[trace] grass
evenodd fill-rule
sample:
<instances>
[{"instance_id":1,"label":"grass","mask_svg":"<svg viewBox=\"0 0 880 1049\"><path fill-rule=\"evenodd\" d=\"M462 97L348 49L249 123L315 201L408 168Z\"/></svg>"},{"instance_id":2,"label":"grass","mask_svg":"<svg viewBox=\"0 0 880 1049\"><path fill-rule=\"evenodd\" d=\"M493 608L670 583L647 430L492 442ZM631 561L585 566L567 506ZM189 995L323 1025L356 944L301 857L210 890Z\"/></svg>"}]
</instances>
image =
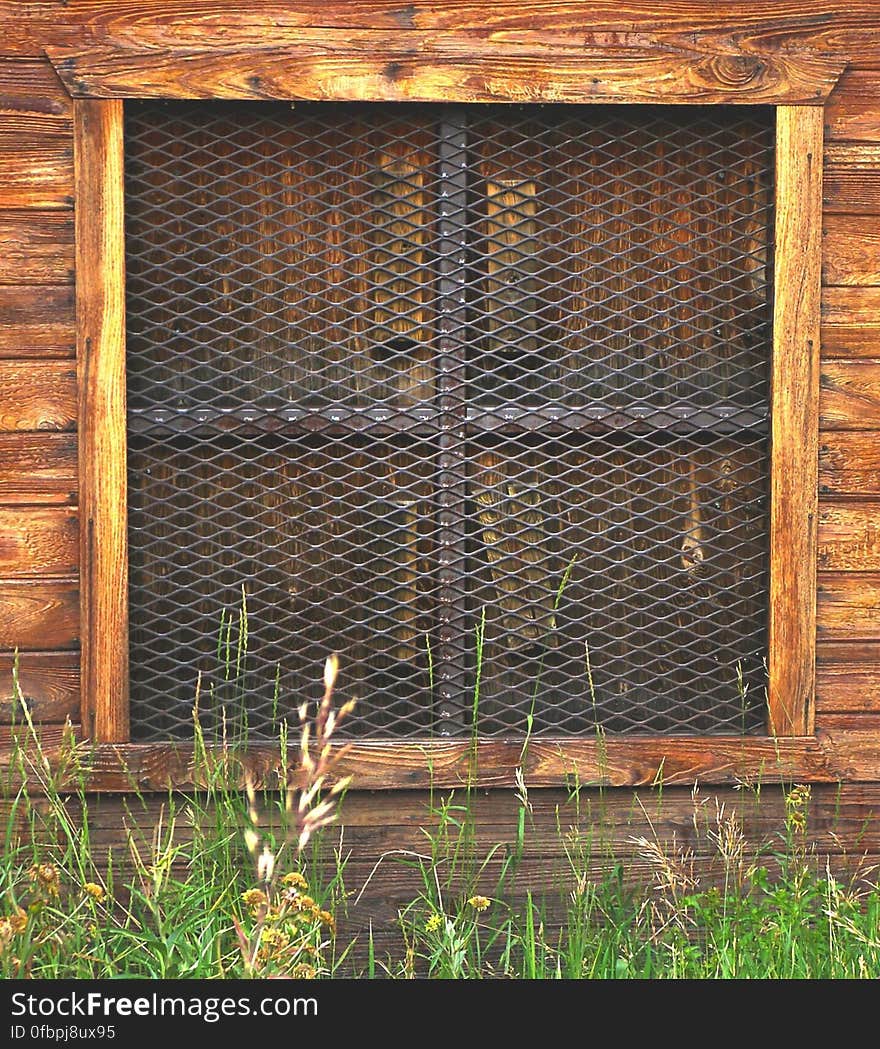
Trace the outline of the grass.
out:
<instances>
[{"instance_id":1,"label":"grass","mask_svg":"<svg viewBox=\"0 0 880 1049\"><path fill-rule=\"evenodd\" d=\"M644 791L623 855L615 855L603 837L603 797L577 787L557 816L553 854L564 858L563 871L536 888L520 882L524 858L543 855L547 826L537 819L521 772L512 791L512 840L482 845L474 790L430 797L423 819L424 848L386 853L357 884L348 875L353 867L364 870L363 858L335 826L347 784L334 778L333 759L326 745L347 709L337 712L331 704L335 664L326 670L324 699L313 712L301 707L296 744L290 747L284 723L279 742L287 771L273 791L239 783L235 747L209 749L195 721L197 789L185 795L170 792L158 801L128 794L125 829L114 828L112 849L97 833L96 798L85 791L89 747L72 743L50 763L27 716L3 787L0 812L5 823L0 870L0 974L6 978L156 978L331 977L579 979L682 978L855 978L880 976L880 889L874 869L860 868L842 879L815 852L807 831L811 795L807 786L789 785L780 824L764 843L750 842L736 813L694 790L688 849L656 832L650 813L662 807L663 784ZM380 886L393 865L405 868L417 887L398 905L396 949L376 946L378 930L356 930L359 896ZM647 874L634 886L625 869L633 858ZM578 811L589 795L590 819Z\"/></svg>"}]
</instances>

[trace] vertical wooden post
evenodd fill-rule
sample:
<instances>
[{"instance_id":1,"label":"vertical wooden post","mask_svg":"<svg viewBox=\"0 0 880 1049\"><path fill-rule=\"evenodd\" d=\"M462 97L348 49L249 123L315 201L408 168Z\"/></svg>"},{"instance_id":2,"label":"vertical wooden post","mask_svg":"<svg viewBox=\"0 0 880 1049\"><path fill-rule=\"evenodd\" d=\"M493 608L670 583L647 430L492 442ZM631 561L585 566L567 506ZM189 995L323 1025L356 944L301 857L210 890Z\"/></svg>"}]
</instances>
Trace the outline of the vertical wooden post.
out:
<instances>
[{"instance_id":1,"label":"vertical wooden post","mask_svg":"<svg viewBox=\"0 0 880 1049\"><path fill-rule=\"evenodd\" d=\"M123 102L116 100L77 100L74 105L75 141L77 347L81 553L82 721L84 734L99 742L126 742L129 738L128 693L128 650L125 351L124 194L123 179Z\"/></svg>"},{"instance_id":2,"label":"vertical wooden post","mask_svg":"<svg viewBox=\"0 0 880 1049\"><path fill-rule=\"evenodd\" d=\"M777 109L774 310L773 359L771 385L771 454L769 668L769 730L778 736L810 734L813 730L816 621L816 539L818 500L818 429L823 110L820 106L782 106Z\"/></svg>"}]
</instances>

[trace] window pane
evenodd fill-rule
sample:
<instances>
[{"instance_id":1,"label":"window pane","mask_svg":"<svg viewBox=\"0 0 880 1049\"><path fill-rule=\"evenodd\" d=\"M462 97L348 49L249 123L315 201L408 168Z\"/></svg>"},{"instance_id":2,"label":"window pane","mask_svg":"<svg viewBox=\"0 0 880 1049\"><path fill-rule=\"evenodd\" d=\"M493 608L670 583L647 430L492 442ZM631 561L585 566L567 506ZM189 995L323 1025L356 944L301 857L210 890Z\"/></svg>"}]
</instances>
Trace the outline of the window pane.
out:
<instances>
[{"instance_id":1,"label":"window pane","mask_svg":"<svg viewBox=\"0 0 880 1049\"><path fill-rule=\"evenodd\" d=\"M132 701L134 733L143 740L188 735L198 679L200 716L211 731L245 723L252 738L271 736L305 696L318 694L324 655L341 652L341 692L360 701L347 731L370 737L423 738L470 733L475 705L482 735L572 734L594 731L734 733L762 730L767 589L768 391L770 344L773 111L758 107L483 106L221 102L127 103L126 154Z\"/></svg>"}]
</instances>

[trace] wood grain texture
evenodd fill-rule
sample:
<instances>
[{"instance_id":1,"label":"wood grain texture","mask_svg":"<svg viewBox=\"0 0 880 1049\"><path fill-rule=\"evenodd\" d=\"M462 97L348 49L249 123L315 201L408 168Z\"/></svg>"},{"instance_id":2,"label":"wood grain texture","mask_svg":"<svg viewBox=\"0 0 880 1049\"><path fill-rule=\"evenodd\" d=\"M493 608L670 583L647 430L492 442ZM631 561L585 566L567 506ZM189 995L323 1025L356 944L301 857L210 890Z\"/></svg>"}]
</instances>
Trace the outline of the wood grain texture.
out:
<instances>
[{"instance_id":1,"label":"wood grain texture","mask_svg":"<svg viewBox=\"0 0 880 1049\"><path fill-rule=\"evenodd\" d=\"M856 504L820 503L818 537L818 568L823 569L849 571L880 571L880 501ZM877 670L880 677L880 665Z\"/></svg>"},{"instance_id":2,"label":"wood grain texture","mask_svg":"<svg viewBox=\"0 0 880 1049\"><path fill-rule=\"evenodd\" d=\"M0 212L0 284L61 284L73 282L74 268L73 237L74 233L73 219L68 213L55 211L13 210Z\"/></svg>"},{"instance_id":3,"label":"wood grain texture","mask_svg":"<svg viewBox=\"0 0 880 1049\"><path fill-rule=\"evenodd\" d=\"M814 684L817 451L820 295L820 226L822 183L822 112L809 107L780 107L777 112L774 338L771 384L771 427L770 586L768 631L769 721L773 734L797 736L810 731Z\"/></svg>"},{"instance_id":4,"label":"wood grain texture","mask_svg":"<svg viewBox=\"0 0 880 1049\"><path fill-rule=\"evenodd\" d=\"M68 143L46 136L20 131L0 132L0 208L69 209L73 208L73 167L72 140Z\"/></svg>"},{"instance_id":5,"label":"wood grain texture","mask_svg":"<svg viewBox=\"0 0 880 1049\"><path fill-rule=\"evenodd\" d=\"M818 580L817 615L817 631L819 639L857 641L880 640L880 575L873 573L820 572Z\"/></svg>"},{"instance_id":6,"label":"wood grain texture","mask_svg":"<svg viewBox=\"0 0 880 1049\"><path fill-rule=\"evenodd\" d=\"M661 782L667 785L702 783L779 782L794 776L817 782L835 782L839 777L838 764L846 759L829 751L822 740L812 737L745 738L719 737L609 737L605 743L592 740L532 741L522 768L529 788L570 785L647 786ZM515 770L521 766L522 743L480 742L475 757L468 741L425 743L354 743L335 770L338 776L352 775L361 790L463 788L469 781L482 788L515 786ZM113 791L185 789L198 785L203 774L194 771L192 746L166 744L96 744L88 750L88 790ZM238 780L277 788L280 757L276 746L252 746L241 759L225 756L240 768ZM877 739L874 754L880 757Z\"/></svg>"},{"instance_id":7,"label":"wood grain texture","mask_svg":"<svg viewBox=\"0 0 880 1049\"><path fill-rule=\"evenodd\" d=\"M0 285L0 359L10 357L18 359L36 357L74 357L75 351L74 288L70 285L57 287Z\"/></svg>"},{"instance_id":8,"label":"wood grain texture","mask_svg":"<svg viewBox=\"0 0 880 1049\"><path fill-rule=\"evenodd\" d=\"M76 425L76 371L72 362L36 361L0 361L0 432L27 430L74 430Z\"/></svg>"},{"instance_id":9,"label":"wood grain texture","mask_svg":"<svg viewBox=\"0 0 880 1049\"><path fill-rule=\"evenodd\" d=\"M635 835L656 836L659 843L670 844L672 839L698 856L717 856L717 847L705 832L716 829L716 802L738 821L750 845L772 842L785 824L785 788L769 787L759 793L721 786L697 791L695 796L686 788L603 791L584 787L574 796L561 789L542 788L530 796L532 815L523 846L539 856L563 856L571 833L611 848L619 858L633 853ZM418 791L388 790L378 807L374 794L354 789L347 793L341 817L343 842L356 847L358 860L371 864L390 848L408 848L420 852L425 843L424 828L436 828L441 819L428 794ZM815 785L806 815L808 839L824 852L834 855L860 841L877 852L880 845L880 800L877 785ZM119 842L125 828L131 829L137 841L152 842L156 824L168 822L167 796L146 794L141 797L95 796L89 797L90 845L103 850ZM518 803L512 791L500 789L476 792L470 800L475 844L484 854L493 847L516 844ZM203 813L195 811L192 821L178 821L175 841L190 842L197 828L204 833L217 825L215 813L209 808ZM275 827L272 810L264 812L267 827ZM75 800L70 800L71 815L78 813ZM338 839L335 829L326 845ZM381 895L382 882L372 887Z\"/></svg>"},{"instance_id":10,"label":"wood grain texture","mask_svg":"<svg viewBox=\"0 0 880 1049\"><path fill-rule=\"evenodd\" d=\"M67 0L61 5L35 5L28 19L29 4L19 5L16 16L0 14L0 24L8 18L10 33L2 46L27 54L42 43L94 37L101 39L137 33L145 40L160 40L168 27L183 18L200 32L201 39L213 45L236 39L245 27L258 28L269 38L280 29L328 26L332 29L436 30L497 33L541 27L549 31L581 33L588 41L630 42L642 48L658 43L684 50L700 47L723 53L759 54L815 50L871 61L880 54L877 42L878 14L874 0L767 0L750 4L704 0L678 0L659 6L651 0L615 3L611 0L538 0L518 4L513 0L445 3L403 4L379 0L351 0L338 4L321 4L315 0L305 0L296 4L207 0L185 7L169 2L134 3L129 0L113 4Z\"/></svg>"},{"instance_id":11,"label":"wood grain texture","mask_svg":"<svg viewBox=\"0 0 880 1049\"><path fill-rule=\"evenodd\" d=\"M15 649L52 650L77 648L79 640L79 587L76 579L39 581L0 581L0 649L10 651Z\"/></svg>"},{"instance_id":12,"label":"wood grain texture","mask_svg":"<svg viewBox=\"0 0 880 1049\"><path fill-rule=\"evenodd\" d=\"M521 742L479 741L475 753L467 740L423 744L392 742L355 743L336 767L336 776L352 775L358 790L394 790L461 789L470 782L474 787L515 789L515 771L522 766L529 789L570 786L648 787L662 782L665 787L699 784L767 784L796 781L826 783L875 781L880 754L880 735L871 727L853 727L818 730L814 737L609 737L605 740L532 740L523 762ZM195 772L192 746L167 744L91 744L83 758L89 770L86 789L113 792L184 790L203 785L204 771ZM224 760L233 778L269 789L277 788L281 759L276 746L255 744L241 757L213 751L216 760Z\"/></svg>"},{"instance_id":13,"label":"wood grain texture","mask_svg":"<svg viewBox=\"0 0 880 1049\"><path fill-rule=\"evenodd\" d=\"M20 507L16 508L0 507L0 578L18 578L74 575L78 571L79 557L79 532L77 511L70 508Z\"/></svg>"},{"instance_id":14,"label":"wood grain texture","mask_svg":"<svg viewBox=\"0 0 880 1049\"><path fill-rule=\"evenodd\" d=\"M872 221L860 216L829 213L825 216L823 222L822 272L823 282L827 285L862 286L874 286L880 284L880 221Z\"/></svg>"},{"instance_id":15,"label":"wood grain texture","mask_svg":"<svg viewBox=\"0 0 880 1049\"><path fill-rule=\"evenodd\" d=\"M880 287L829 287L823 289L822 306L822 355L824 359L839 358L880 358Z\"/></svg>"},{"instance_id":16,"label":"wood grain texture","mask_svg":"<svg viewBox=\"0 0 880 1049\"><path fill-rule=\"evenodd\" d=\"M69 505L77 502L77 437L72 434L28 433L0 434L0 506L47 504Z\"/></svg>"},{"instance_id":17,"label":"wood grain texture","mask_svg":"<svg viewBox=\"0 0 880 1049\"><path fill-rule=\"evenodd\" d=\"M880 327L880 287L832 287L823 287L822 296L822 322L829 328L841 326L870 327Z\"/></svg>"},{"instance_id":18,"label":"wood grain texture","mask_svg":"<svg viewBox=\"0 0 880 1049\"><path fill-rule=\"evenodd\" d=\"M801 52L729 53L655 43L648 48L632 39L618 45L607 38L593 44L582 34L522 29L496 34L448 31L275 28L269 37L265 28L241 26L220 41L206 41L203 31L189 22L168 23L145 44L142 32L121 32L71 47L47 45L47 53L73 97L147 97L480 102L484 101L742 103L822 103L844 68L839 56Z\"/></svg>"},{"instance_id":19,"label":"wood grain texture","mask_svg":"<svg viewBox=\"0 0 880 1049\"><path fill-rule=\"evenodd\" d=\"M826 136L829 142L838 141L880 143L880 77L877 69L850 68L845 71L828 100L825 111Z\"/></svg>"},{"instance_id":20,"label":"wood grain texture","mask_svg":"<svg viewBox=\"0 0 880 1049\"><path fill-rule=\"evenodd\" d=\"M139 28L146 36L185 15L187 21L207 33L214 27L254 26L263 28L325 26L336 28L413 28L437 30L523 29L538 23L556 30L627 29L696 36L759 33L784 35L785 44L822 31L837 20L836 30L863 27L866 32L879 22L875 6L868 0L759 0L745 6L740 0L671 0L660 9L649 0L521 0L459 0L454 4L418 3L402 5L392 0L345 0L336 4L313 0L298 0L294 4L280 0L204 0L184 5L176 0L80 0L3 0L0 4L0 18L16 18L39 25L54 22L86 26L98 33L122 27Z\"/></svg>"},{"instance_id":21,"label":"wood grain texture","mask_svg":"<svg viewBox=\"0 0 880 1049\"><path fill-rule=\"evenodd\" d=\"M659 6L651 0L617 3L612 0L539 0L523 3L460 2L443 4L401 4L384 0L353 0L331 5L308 0L296 4L205 0L182 9L179 3L155 1L146 3L66 0L45 4L15 3L10 0L0 6L0 55L39 56L47 45L74 47L84 41L137 33L142 41L161 40L167 25L183 19L199 31L203 43L216 46L237 39L243 27L258 27L269 40L279 28L328 26L332 29L438 30L493 33L542 27L548 31L580 33L587 41L625 43L644 49L659 44L684 51L698 48L722 54L831 53L853 62L880 63L880 20L874 0L762 0L753 4L699 0L678 0Z\"/></svg>"},{"instance_id":22,"label":"wood grain texture","mask_svg":"<svg viewBox=\"0 0 880 1049\"><path fill-rule=\"evenodd\" d=\"M79 719L80 698L79 660L77 654L68 652L26 652L18 653L17 677L20 694L35 722L63 724L67 720L73 722ZM14 656L4 655L0 657L0 723L23 720L23 713L13 687Z\"/></svg>"},{"instance_id":23,"label":"wood grain texture","mask_svg":"<svg viewBox=\"0 0 880 1049\"><path fill-rule=\"evenodd\" d=\"M821 435L819 451L819 485L820 497L824 499L829 496L870 497L880 496L880 432L826 432Z\"/></svg>"},{"instance_id":24,"label":"wood grain texture","mask_svg":"<svg viewBox=\"0 0 880 1049\"><path fill-rule=\"evenodd\" d=\"M25 763L40 760L43 756L69 753L71 746L80 739L80 727L78 723L66 724L37 724L33 733L28 725L20 724L0 724L0 751L14 752L25 757Z\"/></svg>"},{"instance_id":25,"label":"wood grain texture","mask_svg":"<svg viewBox=\"0 0 880 1049\"><path fill-rule=\"evenodd\" d=\"M851 361L823 361L820 380L820 426L822 430L872 430L880 426L880 362L867 360Z\"/></svg>"},{"instance_id":26,"label":"wood grain texture","mask_svg":"<svg viewBox=\"0 0 880 1049\"><path fill-rule=\"evenodd\" d=\"M128 693L127 524L123 145L122 102L87 102L75 105L77 224L77 338L79 389L79 448L81 521L83 726L91 737L101 742L129 739Z\"/></svg>"},{"instance_id":27,"label":"wood grain texture","mask_svg":"<svg viewBox=\"0 0 880 1049\"><path fill-rule=\"evenodd\" d=\"M823 205L826 213L841 213L865 215L880 215L880 144L847 144L831 144L826 147L823 183Z\"/></svg>"},{"instance_id":28,"label":"wood grain texture","mask_svg":"<svg viewBox=\"0 0 880 1049\"><path fill-rule=\"evenodd\" d=\"M49 62L43 61L0 61L0 134L12 134L21 136L23 140L31 140L35 137L46 138L50 136L64 145L68 145L72 134L72 100Z\"/></svg>"},{"instance_id":29,"label":"wood grain texture","mask_svg":"<svg viewBox=\"0 0 880 1049\"><path fill-rule=\"evenodd\" d=\"M816 703L817 715L831 713L863 713L877 715L880 711L880 642L867 643L827 642L819 645L817 649L817 672Z\"/></svg>"}]
</instances>

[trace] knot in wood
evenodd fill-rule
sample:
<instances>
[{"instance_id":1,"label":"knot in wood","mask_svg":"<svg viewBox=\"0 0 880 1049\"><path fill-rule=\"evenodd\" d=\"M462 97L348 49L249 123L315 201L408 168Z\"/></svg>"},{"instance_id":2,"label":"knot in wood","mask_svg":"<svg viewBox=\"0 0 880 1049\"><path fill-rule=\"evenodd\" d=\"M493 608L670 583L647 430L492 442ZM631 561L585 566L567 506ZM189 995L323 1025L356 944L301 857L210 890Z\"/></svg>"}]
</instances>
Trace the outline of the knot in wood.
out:
<instances>
[{"instance_id":1,"label":"knot in wood","mask_svg":"<svg viewBox=\"0 0 880 1049\"><path fill-rule=\"evenodd\" d=\"M760 83L766 71L764 62L754 56L740 55L720 55L709 58L704 65L704 71L711 80L726 86L737 87L742 87L754 82Z\"/></svg>"}]
</instances>

